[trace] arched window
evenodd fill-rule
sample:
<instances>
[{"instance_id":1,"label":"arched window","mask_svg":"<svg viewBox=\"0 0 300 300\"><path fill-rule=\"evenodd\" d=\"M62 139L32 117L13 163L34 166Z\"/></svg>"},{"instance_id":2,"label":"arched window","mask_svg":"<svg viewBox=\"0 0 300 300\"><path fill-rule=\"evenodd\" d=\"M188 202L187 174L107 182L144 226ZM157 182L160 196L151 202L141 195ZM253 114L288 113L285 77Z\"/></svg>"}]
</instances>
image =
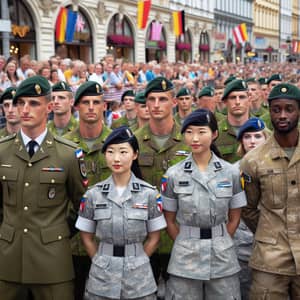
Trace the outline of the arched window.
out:
<instances>
[{"instance_id":1,"label":"arched window","mask_svg":"<svg viewBox=\"0 0 300 300\"><path fill-rule=\"evenodd\" d=\"M159 22L154 20L153 20L150 25L147 29L146 38L146 60L147 62L153 60L155 60L159 62L163 60L165 58L166 54L167 43L166 42L166 34L164 26Z\"/></svg>"},{"instance_id":2,"label":"arched window","mask_svg":"<svg viewBox=\"0 0 300 300\"><path fill-rule=\"evenodd\" d=\"M199 48L199 58L200 62L208 62L209 60L210 45L209 42L209 36L207 31L201 31L200 35Z\"/></svg>"},{"instance_id":3,"label":"arched window","mask_svg":"<svg viewBox=\"0 0 300 300\"><path fill-rule=\"evenodd\" d=\"M22 0L8 0L8 5L10 18L12 27L12 31L10 33L10 54L18 59L22 56L29 54L32 59L36 59L36 40L35 25L32 17L29 10L26 6ZM0 40L2 40L2 34L0 31ZM0 46L1 53L2 51L2 43Z\"/></svg>"},{"instance_id":4,"label":"arched window","mask_svg":"<svg viewBox=\"0 0 300 300\"><path fill-rule=\"evenodd\" d=\"M92 60L93 55L92 50L93 52L92 34L91 27L88 20L83 12L79 8L79 11L74 13L78 16L75 18L75 22L71 25L68 21L69 15L67 18L66 26L65 30L67 31L71 28L69 26L74 26L74 33L71 38L67 40L66 38L62 41L55 40L55 48L56 54L62 58L80 59L89 64ZM56 22L55 35L57 37L57 31L60 30ZM65 8L67 13L73 9L69 6Z\"/></svg>"},{"instance_id":5,"label":"arched window","mask_svg":"<svg viewBox=\"0 0 300 300\"><path fill-rule=\"evenodd\" d=\"M192 50L191 35L188 29L185 33L176 38L176 43L175 47L176 51L176 61L183 61L187 63L192 61Z\"/></svg>"},{"instance_id":6,"label":"arched window","mask_svg":"<svg viewBox=\"0 0 300 300\"><path fill-rule=\"evenodd\" d=\"M134 60L134 42L133 33L128 17L119 13L114 15L110 21L108 29L107 40L107 53L111 53L117 58L123 58L126 60L133 62Z\"/></svg>"}]
</instances>

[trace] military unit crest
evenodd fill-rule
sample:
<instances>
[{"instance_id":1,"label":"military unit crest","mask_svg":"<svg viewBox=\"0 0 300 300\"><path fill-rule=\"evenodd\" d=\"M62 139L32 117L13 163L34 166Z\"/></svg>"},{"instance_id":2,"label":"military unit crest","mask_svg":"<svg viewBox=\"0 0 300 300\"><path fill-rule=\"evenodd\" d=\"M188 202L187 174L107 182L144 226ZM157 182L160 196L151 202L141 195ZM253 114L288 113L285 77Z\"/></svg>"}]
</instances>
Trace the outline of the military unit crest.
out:
<instances>
[{"instance_id":1,"label":"military unit crest","mask_svg":"<svg viewBox=\"0 0 300 300\"><path fill-rule=\"evenodd\" d=\"M40 95L42 92L41 88L39 84L36 84L35 86L35 90L38 95Z\"/></svg>"}]
</instances>

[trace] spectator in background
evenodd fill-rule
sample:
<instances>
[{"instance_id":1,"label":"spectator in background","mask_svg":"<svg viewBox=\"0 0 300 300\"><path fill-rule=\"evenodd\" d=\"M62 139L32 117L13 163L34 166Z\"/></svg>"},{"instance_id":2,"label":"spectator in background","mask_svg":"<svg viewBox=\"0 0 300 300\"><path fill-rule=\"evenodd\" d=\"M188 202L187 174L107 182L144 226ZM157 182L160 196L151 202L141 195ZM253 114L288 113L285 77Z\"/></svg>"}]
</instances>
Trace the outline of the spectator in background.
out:
<instances>
[{"instance_id":1,"label":"spectator in background","mask_svg":"<svg viewBox=\"0 0 300 300\"><path fill-rule=\"evenodd\" d=\"M49 80L52 87L54 85L60 81L58 75L58 70L56 69L51 69L50 74L50 80Z\"/></svg>"},{"instance_id":2,"label":"spectator in background","mask_svg":"<svg viewBox=\"0 0 300 300\"><path fill-rule=\"evenodd\" d=\"M29 55L28 54L21 57L20 62L20 66L17 70L17 74L19 78L27 79L27 76L26 72L30 67L31 60Z\"/></svg>"}]
</instances>

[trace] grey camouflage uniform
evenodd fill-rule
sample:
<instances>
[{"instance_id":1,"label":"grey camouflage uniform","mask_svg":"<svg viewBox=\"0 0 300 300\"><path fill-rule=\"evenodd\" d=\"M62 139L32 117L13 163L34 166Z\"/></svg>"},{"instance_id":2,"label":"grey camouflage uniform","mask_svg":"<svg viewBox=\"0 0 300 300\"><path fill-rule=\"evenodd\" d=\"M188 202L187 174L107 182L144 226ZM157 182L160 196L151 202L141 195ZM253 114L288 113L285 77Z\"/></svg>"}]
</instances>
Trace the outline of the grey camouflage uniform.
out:
<instances>
[{"instance_id":1,"label":"grey camouflage uniform","mask_svg":"<svg viewBox=\"0 0 300 300\"><path fill-rule=\"evenodd\" d=\"M149 295L153 295L153 300L156 289L156 284L152 272L148 257L143 250L143 242L146 240L148 232L156 231L166 227L165 219L157 205L157 197L160 197L156 189L147 183L135 177L132 172L131 180L121 197L114 186L112 176L90 188L85 195L84 207L81 206L76 226L80 230L87 232L95 233L101 241L96 254L92 259L92 263L86 287L87 294L87 298L92 300L96 296L111 298L116 299L133 299L149 296L143 299L150 299ZM125 246L125 257L113 256L113 246Z\"/></svg>"},{"instance_id":2,"label":"grey camouflage uniform","mask_svg":"<svg viewBox=\"0 0 300 300\"><path fill-rule=\"evenodd\" d=\"M246 204L245 194L241 187L238 169L213 154L206 171L201 173L190 154L186 159L169 168L165 176L166 184L162 184L163 208L167 211L177 212L176 217L180 230L173 247L168 271L171 275L166 299L183 299L189 285L203 285L203 281L207 281L207 284L213 285L215 278L218 286L227 286L219 279L229 280L238 284L238 273L240 269L235 252L233 241L227 231L226 224L229 209L239 208ZM204 299L240 299L239 287L233 284L213 295L205 295ZM211 229L211 237L204 237L200 230ZM191 290L188 299L202 299L201 295L192 295ZM186 283L180 284L188 279L192 279ZM217 298L219 293L224 298ZM202 289L197 291L202 294Z\"/></svg>"}]
</instances>

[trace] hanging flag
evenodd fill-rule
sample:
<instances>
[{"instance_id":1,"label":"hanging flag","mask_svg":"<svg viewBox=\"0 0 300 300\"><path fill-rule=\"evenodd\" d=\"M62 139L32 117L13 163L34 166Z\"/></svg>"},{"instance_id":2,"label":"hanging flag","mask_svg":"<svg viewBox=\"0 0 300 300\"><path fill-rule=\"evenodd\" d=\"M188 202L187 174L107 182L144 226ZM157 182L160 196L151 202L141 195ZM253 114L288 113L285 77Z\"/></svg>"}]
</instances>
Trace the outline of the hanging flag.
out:
<instances>
[{"instance_id":1,"label":"hanging flag","mask_svg":"<svg viewBox=\"0 0 300 300\"><path fill-rule=\"evenodd\" d=\"M66 36L65 38L66 42L72 42L73 40L74 35L75 31L76 24L77 18L77 12L73 11L69 9L68 11L67 20L66 32Z\"/></svg>"},{"instance_id":2,"label":"hanging flag","mask_svg":"<svg viewBox=\"0 0 300 300\"><path fill-rule=\"evenodd\" d=\"M143 29L146 27L149 14L151 6L151 0L139 0L138 3L138 14L137 21L138 19L138 24L137 24L139 29Z\"/></svg>"},{"instance_id":3,"label":"hanging flag","mask_svg":"<svg viewBox=\"0 0 300 300\"><path fill-rule=\"evenodd\" d=\"M155 41L160 41L161 39L162 24L160 22L156 21L154 22L152 22L151 27L151 33L150 40Z\"/></svg>"},{"instance_id":4,"label":"hanging flag","mask_svg":"<svg viewBox=\"0 0 300 300\"><path fill-rule=\"evenodd\" d=\"M56 22L56 39L59 43L63 43L65 40L66 29L67 21L67 10L65 7L61 7Z\"/></svg>"},{"instance_id":5,"label":"hanging flag","mask_svg":"<svg viewBox=\"0 0 300 300\"><path fill-rule=\"evenodd\" d=\"M182 34L184 34L185 28L185 14L183 10L181 11L179 11L173 12L173 22L174 32L176 36L178 36Z\"/></svg>"},{"instance_id":6,"label":"hanging flag","mask_svg":"<svg viewBox=\"0 0 300 300\"><path fill-rule=\"evenodd\" d=\"M298 52L298 48L299 47L298 43L299 45L298 41L294 40L292 42L292 51L293 53L297 53Z\"/></svg>"},{"instance_id":7,"label":"hanging flag","mask_svg":"<svg viewBox=\"0 0 300 300\"><path fill-rule=\"evenodd\" d=\"M300 53L300 41L297 41L298 47L297 48L297 52L295 53Z\"/></svg>"},{"instance_id":8,"label":"hanging flag","mask_svg":"<svg viewBox=\"0 0 300 300\"><path fill-rule=\"evenodd\" d=\"M248 37L246 25L247 24L243 23L237 26L233 29L233 34L235 41L236 44L241 43L241 44L249 39L248 38Z\"/></svg>"}]
</instances>

